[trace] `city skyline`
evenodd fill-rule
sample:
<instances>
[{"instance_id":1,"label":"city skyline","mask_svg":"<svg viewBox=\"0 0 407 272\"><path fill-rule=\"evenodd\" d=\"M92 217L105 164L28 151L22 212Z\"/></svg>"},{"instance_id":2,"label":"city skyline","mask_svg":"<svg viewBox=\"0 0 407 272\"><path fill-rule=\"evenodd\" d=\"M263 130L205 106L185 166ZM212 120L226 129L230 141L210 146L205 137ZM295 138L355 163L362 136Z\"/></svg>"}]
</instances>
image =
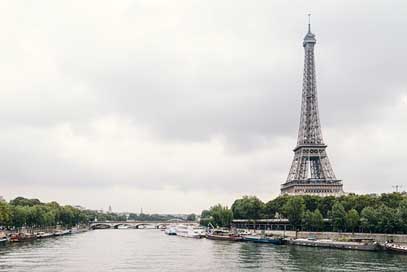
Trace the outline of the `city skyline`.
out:
<instances>
[{"instance_id":1,"label":"city skyline","mask_svg":"<svg viewBox=\"0 0 407 272\"><path fill-rule=\"evenodd\" d=\"M68 2L56 4L52 1L33 4L17 1L5 1L0 4L2 29L1 55L0 128L1 194L8 200L20 196L83 206L94 210L110 205L119 211L138 211L141 206L152 213L197 213L215 203L231 205L231 201L243 195L256 195L266 202L280 194L280 185L287 178L287 167L292 161L291 151L296 140L301 93L303 65L303 49L301 45L307 23L307 13L313 13L313 29L318 35L318 49L316 53L321 121L334 169L346 183L345 192L378 193L393 191L392 185L407 185L403 175L404 171L407 130L407 85L404 73L406 40L405 30L407 3L397 0L397 9L383 1L369 1L369 9L353 1L320 1L284 3L273 1L258 1L255 6L245 1L226 1L201 4L193 1L178 1L176 5L162 1L121 1L113 6L107 1L85 1L80 8Z\"/></svg>"}]
</instances>

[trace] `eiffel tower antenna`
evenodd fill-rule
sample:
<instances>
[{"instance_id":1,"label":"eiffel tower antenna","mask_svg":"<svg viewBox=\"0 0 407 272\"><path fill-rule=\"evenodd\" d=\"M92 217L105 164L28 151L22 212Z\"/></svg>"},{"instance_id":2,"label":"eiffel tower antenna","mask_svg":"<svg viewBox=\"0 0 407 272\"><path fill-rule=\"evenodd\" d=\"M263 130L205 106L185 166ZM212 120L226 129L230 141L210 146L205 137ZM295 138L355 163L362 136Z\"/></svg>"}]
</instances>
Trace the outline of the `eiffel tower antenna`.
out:
<instances>
[{"instance_id":1,"label":"eiffel tower antenna","mask_svg":"<svg viewBox=\"0 0 407 272\"><path fill-rule=\"evenodd\" d=\"M315 36L311 31L310 14L308 14L308 32L303 41L303 45L305 53L303 83L300 122L297 141L297 145L294 150L294 157L286 182L281 186L281 194L302 195L306 194L323 196L330 195L336 196L343 194L343 186L341 181L336 178L326 152L326 145L323 139L319 116L316 82L314 51L316 40Z\"/></svg>"}]
</instances>

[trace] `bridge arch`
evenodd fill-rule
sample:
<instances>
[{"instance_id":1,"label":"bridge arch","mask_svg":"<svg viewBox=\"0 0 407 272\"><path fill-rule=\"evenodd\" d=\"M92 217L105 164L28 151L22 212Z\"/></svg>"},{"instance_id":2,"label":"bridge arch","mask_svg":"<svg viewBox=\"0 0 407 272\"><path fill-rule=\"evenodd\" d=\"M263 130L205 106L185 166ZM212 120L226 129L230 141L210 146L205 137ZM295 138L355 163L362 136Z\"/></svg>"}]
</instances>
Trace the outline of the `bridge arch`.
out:
<instances>
[{"instance_id":1,"label":"bridge arch","mask_svg":"<svg viewBox=\"0 0 407 272\"><path fill-rule=\"evenodd\" d=\"M129 228L133 228L133 226L134 225L130 224L124 222L122 223L118 223L113 225L114 230L115 229L118 229L119 226L128 226Z\"/></svg>"},{"instance_id":2,"label":"bridge arch","mask_svg":"<svg viewBox=\"0 0 407 272\"><path fill-rule=\"evenodd\" d=\"M151 227L156 228L156 224L152 223L139 223L135 225L135 228L138 229L143 228L147 228L149 226L153 226Z\"/></svg>"},{"instance_id":3,"label":"bridge arch","mask_svg":"<svg viewBox=\"0 0 407 272\"><path fill-rule=\"evenodd\" d=\"M110 229L112 226L110 224L104 223L98 223L91 225L91 227L89 228L94 229Z\"/></svg>"}]
</instances>

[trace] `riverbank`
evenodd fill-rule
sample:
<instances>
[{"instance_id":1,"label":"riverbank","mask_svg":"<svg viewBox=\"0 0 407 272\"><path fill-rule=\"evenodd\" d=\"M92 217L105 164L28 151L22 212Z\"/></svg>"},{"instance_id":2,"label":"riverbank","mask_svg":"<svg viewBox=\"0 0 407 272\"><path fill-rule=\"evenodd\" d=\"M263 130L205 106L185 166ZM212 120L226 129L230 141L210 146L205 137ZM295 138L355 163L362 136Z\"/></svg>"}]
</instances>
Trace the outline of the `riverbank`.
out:
<instances>
[{"instance_id":1,"label":"riverbank","mask_svg":"<svg viewBox=\"0 0 407 272\"><path fill-rule=\"evenodd\" d=\"M89 231L90 229L86 227L76 227L72 228L64 228L30 229L0 231L0 239L3 245L9 243L24 242L31 241L39 239L46 239L61 236L75 234Z\"/></svg>"},{"instance_id":2,"label":"riverbank","mask_svg":"<svg viewBox=\"0 0 407 272\"><path fill-rule=\"evenodd\" d=\"M319 240L325 240L327 239L339 241L348 240L353 240L357 239L362 240L373 240L382 244L383 244L387 241L392 241L398 244L407 244L407 235L399 234L392 234L370 233L357 233L333 232L311 232L301 231L297 233L297 238L308 239L306 238L312 237ZM284 236L288 238L296 238L296 232L294 231L266 230L265 233L271 235ZM258 230L255 232L259 233L262 231Z\"/></svg>"}]
</instances>

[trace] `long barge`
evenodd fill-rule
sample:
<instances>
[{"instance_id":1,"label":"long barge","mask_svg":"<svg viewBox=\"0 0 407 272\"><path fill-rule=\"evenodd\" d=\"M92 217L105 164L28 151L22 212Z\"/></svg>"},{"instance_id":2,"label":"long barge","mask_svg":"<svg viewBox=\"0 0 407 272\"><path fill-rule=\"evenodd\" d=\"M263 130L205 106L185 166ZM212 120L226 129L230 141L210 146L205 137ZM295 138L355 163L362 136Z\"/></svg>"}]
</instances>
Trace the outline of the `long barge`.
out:
<instances>
[{"instance_id":1,"label":"long barge","mask_svg":"<svg viewBox=\"0 0 407 272\"><path fill-rule=\"evenodd\" d=\"M277 245L281 245L284 243L284 239L275 237L262 236L254 235L243 235L243 241L258 243L267 243Z\"/></svg>"},{"instance_id":2,"label":"long barge","mask_svg":"<svg viewBox=\"0 0 407 272\"><path fill-rule=\"evenodd\" d=\"M381 250L381 246L377 243L372 241L359 242L349 241L343 241L323 240L301 239L288 239L287 242L288 244L293 245L313 247L331 248L336 249L360 250L363 251L376 251Z\"/></svg>"}]
</instances>

